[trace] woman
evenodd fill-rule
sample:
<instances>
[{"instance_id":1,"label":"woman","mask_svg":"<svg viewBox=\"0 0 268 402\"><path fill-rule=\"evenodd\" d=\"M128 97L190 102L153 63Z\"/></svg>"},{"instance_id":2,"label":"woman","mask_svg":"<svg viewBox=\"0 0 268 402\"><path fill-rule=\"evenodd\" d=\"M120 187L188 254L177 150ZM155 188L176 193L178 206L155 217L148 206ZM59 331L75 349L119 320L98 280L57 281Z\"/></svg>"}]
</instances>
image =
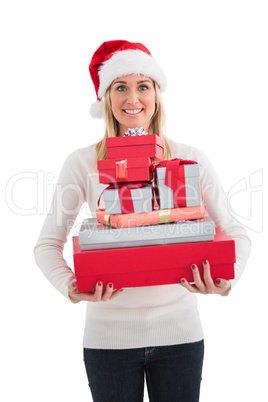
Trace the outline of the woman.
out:
<instances>
[{"instance_id":1,"label":"woman","mask_svg":"<svg viewBox=\"0 0 268 402\"><path fill-rule=\"evenodd\" d=\"M35 248L35 255L37 263L52 284L73 303L88 301L84 339L84 359L93 401L142 401L145 374L150 401L178 401L193 402L199 400L204 348L203 333L198 311L195 293L227 295L242 273L249 255L250 241L242 226L234 220L229 211L227 199L212 166L203 153L195 148L168 140L164 134L164 112L161 94L166 85L165 75L144 45L123 41L110 41L102 44L94 54L89 68L97 96L97 101L91 110L92 115L104 116L106 127L105 136L99 143L73 152L66 160L61 172L52 205ZM99 184L95 161L106 158L105 137L122 136L128 128L143 127L147 133L160 135L164 142L164 159L178 158L195 160L200 164L205 203L208 213L218 227L235 240L237 260L235 270L236 278L232 282L220 278L211 280L209 261L204 261L204 280L200 279L199 271L194 261L191 266L195 280L195 285L190 284L183 278L181 284L138 288L114 289L112 282L104 289L100 277L95 292L78 293L74 275L61 254L70 230L83 203L87 202L92 212L96 211L98 198L105 187Z\"/></svg>"}]
</instances>

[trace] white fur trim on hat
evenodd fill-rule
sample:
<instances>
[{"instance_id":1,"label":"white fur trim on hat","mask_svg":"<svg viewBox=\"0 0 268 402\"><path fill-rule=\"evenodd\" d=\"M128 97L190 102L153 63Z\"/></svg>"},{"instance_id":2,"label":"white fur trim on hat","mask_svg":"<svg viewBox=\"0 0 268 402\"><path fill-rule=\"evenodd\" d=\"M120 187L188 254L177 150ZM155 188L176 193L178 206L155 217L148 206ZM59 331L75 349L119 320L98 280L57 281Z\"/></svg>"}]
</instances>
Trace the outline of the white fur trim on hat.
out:
<instances>
[{"instance_id":1,"label":"white fur trim on hat","mask_svg":"<svg viewBox=\"0 0 268 402\"><path fill-rule=\"evenodd\" d=\"M154 80L163 92L166 88L166 77L163 71L155 59L148 54L140 50L124 50L116 53L109 59L103 63L99 70L99 78L100 82L98 94L98 98L103 98L108 88L115 79L120 77L132 74L141 74Z\"/></svg>"},{"instance_id":2,"label":"white fur trim on hat","mask_svg":"<svg viewBox=\"0 0 268 402\"><path fill-rule=\"evenodd\" d=\"M100 100L97 100L91 105L90 109L90 113L92 117L97 118L102 118L103 116L104 105L104 101Z\"/></svg>"}]
</instances>

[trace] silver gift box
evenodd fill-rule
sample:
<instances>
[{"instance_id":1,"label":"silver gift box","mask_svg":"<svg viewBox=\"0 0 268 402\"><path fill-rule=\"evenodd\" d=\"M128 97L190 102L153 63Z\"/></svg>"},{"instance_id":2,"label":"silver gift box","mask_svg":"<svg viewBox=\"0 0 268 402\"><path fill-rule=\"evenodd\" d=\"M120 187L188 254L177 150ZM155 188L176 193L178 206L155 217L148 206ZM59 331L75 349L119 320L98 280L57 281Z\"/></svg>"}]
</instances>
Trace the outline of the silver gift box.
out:
<instances>
[{"instance_id":1,"label":"silver gift box","mask_svg":"<svg viewBox=\"0 0 268 402\"><path fill-rule=\"evenodd\" d=\"M134 213L151 212L152 210L152 186L145 186L143 187L130 190L134 209ZM130 213L127 211L122 211L120 205L118 189L104 189L103 195L105 206L105 212L108 214L115 214Z\"/></svg>"},{"instance_id":2,"label":"silver gift box","mask_svg":"<svg viewBox=\"0 0 268 402\"><path fill-rule=\"evenodd\" d=\"M89 218L84 220L79 233L79 243L82 250L88 250L131 247L169 244L208 241L214 240L215 228L214 222L207 216L201 219L188 221L182 221L157 225L123 228L114 228L98 223L95 218Z\"/></svg>"},{"instance_id":3,"label":"silver gift box","mask_svg":"<svg viewBox=\"0 0 268 402\"><path fill-rule=\"evenodd\" d=\"M198 206L202 204L202 200L200 180L200 171L199 164L188 164L184 165L185 179L186 205L186 207L191 207ZM165 181L166 167L160 167L156 169L158 184L159 197L160 205L160 209L174 208L173 191L171 188L165 185Z\"/></svg>"}]
</instances>

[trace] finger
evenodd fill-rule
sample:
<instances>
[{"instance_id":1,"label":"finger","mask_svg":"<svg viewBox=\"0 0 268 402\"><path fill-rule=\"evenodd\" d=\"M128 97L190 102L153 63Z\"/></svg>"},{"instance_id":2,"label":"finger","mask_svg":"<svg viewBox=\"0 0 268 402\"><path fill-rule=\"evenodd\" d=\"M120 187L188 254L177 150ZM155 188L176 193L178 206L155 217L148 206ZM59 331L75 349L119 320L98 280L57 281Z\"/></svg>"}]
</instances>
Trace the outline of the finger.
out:
<instances>
[{"instance_id":1,"label":"finger","mask_svg":"<svg viewBox=\"0 0 268 402\"><path fill-rule=\"evenodd\" d=\"M191 267L193 274L195 284L200 293L206 294L207 292L206 286L205 285L200 276L199 270L196 264L192 264Z\"/></svg>"},{"instance_id":2,"label":"finger","mask_svg":"<svg viewBox=\"0 0 268 402\"><path fill-rule=\"evenodd\" d=\"M102 297L103 287L103 285L101 281L97 282L93 298L94 303L95 302L100 301Z\"/></svg>"},{"instance_id":3,"label":"finger","mask_svg":"<svg viewBox=\"0 0 268 402\"><path fill-rule=\"evenodd\" d=\"M229 280L221 279L217 278L215 281L216 288L219 290L222 295L228 295L230 290L231 290L231 282Z\"/></svg>"},{"instance_id":4,"label":"finger","mask_svg":"<svg viewBox=\"0 0 268 402\"><path fill-rule=\"evenodd\" d=\"M124 289L118 289L114 291L113 292L111 296L110 299L113 299L119 295Z\"/></svg>"},{"instance_id":5,"label":"finger","mask_svg":"<svg viewBox=\"0 0 268 402\"><path fill-rule=\"evenodd\" d=\"M211 276L210 264L209 263L207 260L205 260L202 262L203 266L203 274L204 282L207 288L208 293L215 293L216 288L215 285L215 284Z\"/></svg>"},{"instance_id":6,"label":"finger","mask_svg":"<svg viewBox=\"0 0 268 402\"><path fill-rule=\"evenodd\" d=\"M223 279L219 278L218 277L215 281L215 285L218 287L222 288L223 287L229 287L230 285L230 281L228 280Z\"/></svg>"},{"instance_id":7,"label":"finger","mask_svg":"<svg viewBox=\"0 0 268 402\"><path fill-rule=\"evenodd\" d=\"M77 282L78 281L74 280L68 285L68 289L71 293L71 291L76 291L77 289Z\"/></svg>"},{"instance_id":8,"label":"finger","mask_svg":"<svg viewBox=\"0 0 268 402\"><path fill-rule=\"evenodd\" d=\"M113 291L113 285L112 283L108 283L106 287L106 289L101 299L102 301L106 301L110 299L112 295Z\"/></svg>"},{"instance_id":9,"label":"finger","mask_svg":"<svg viewBox=\"0 0 268 402\"><path fill-rule=\"evenodd\" d=\"M181 278L180 283L180 284L184 287L189 291L192 293L199 293L199 292L195 285L193 285L189 284L189 283L185 278Z\"/></svg>"}]
</instances>

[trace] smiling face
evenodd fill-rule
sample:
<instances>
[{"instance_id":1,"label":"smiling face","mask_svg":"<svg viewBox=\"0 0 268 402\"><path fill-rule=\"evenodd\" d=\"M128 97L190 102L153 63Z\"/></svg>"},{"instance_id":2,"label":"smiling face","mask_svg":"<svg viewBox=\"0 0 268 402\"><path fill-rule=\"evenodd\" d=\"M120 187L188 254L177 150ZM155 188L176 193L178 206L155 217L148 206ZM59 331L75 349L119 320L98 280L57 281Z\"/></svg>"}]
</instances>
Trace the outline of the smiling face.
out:
<instances>
[{"instance_id":1,"label":"smiling face","mask_svg":"<svg viewBox=\"0 0 268 402\"><path fill-rule=\"evenodd\" d=\"M130 128L142 127L147 132L148 132L151 120L155 110L156 98L156 94L153 81L148 77L141 75L128 75L115 79L111 85L110 94L113 115L119 124L119 128L120 136L123 136L126 131Z\"/></svg>"}]
</instances>

